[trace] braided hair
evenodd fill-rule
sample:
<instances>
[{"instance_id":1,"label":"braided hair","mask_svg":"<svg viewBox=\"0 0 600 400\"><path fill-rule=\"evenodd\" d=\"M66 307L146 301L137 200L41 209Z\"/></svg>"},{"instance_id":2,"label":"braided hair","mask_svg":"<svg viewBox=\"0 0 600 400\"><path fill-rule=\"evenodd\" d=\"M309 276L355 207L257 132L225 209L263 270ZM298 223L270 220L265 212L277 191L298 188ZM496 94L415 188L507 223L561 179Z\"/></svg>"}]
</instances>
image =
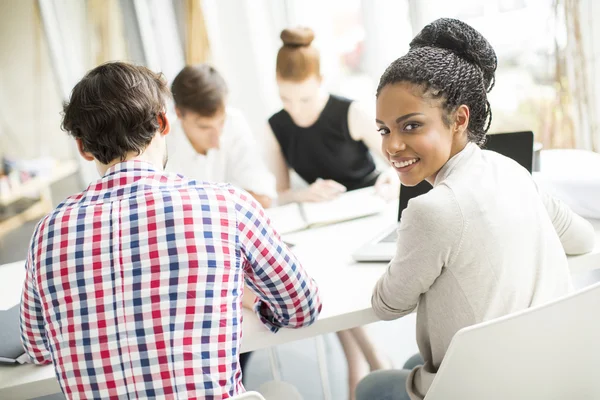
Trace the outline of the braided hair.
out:
<instances>
[{"instance_id":1,"label":"braided hair","mask_svg":"<svg viewBox=\"0 0 600 400\"><path fill-rule=\"evenodd\" d=\"M481 146L485 143L486 135L492 120L492 113L487 94L493 88L495 81L494 73L497 67L497 57L489 42L477 31L465 23L455 19L441 18L424 27L418 35L411 41L409 52L396 60L386 69L381 78L377 90L377 97L385 86L401 82L407 82L420 86L425 97L442 100L443 121L448 127L451 122L448 116L462 104L469 106L470 116L467 131L469 140Z\"/></svg>"}]
</instances>

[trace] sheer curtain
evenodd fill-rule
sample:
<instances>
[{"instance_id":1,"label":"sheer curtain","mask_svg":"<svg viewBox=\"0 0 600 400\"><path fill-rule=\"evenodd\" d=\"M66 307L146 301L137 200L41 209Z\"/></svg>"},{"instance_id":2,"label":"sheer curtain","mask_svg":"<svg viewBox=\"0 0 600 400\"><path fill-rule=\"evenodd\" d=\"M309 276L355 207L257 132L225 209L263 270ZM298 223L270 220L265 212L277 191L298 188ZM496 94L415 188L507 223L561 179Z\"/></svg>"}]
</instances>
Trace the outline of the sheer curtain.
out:
<instances>
[{"instance_id":1,"label":"sheer curtain","mask_svg":"<svg viewBox=\"0 0 600 400\"><path fill-rule=\"evenodd\" d=\"M17 2L0 2L0 156L25 159L51 156L58 159L68 159L71 155L67 148L68 138L60 129L61 96L53 74L52 64L48 49L48 44L43 31L36 0L25 0Z\"/></svg>"},{"instance_id":2,"label":"sheer curtain","mask_svg":"<svg viewBox=\"0 0 600 400\"><path fill-rule=\"evenodd\" d=\"M187 65L207 62L210 60L210 49L207 32L204 14L201 0L184 0L185 26L185 35L184 39L185 47L185 60Z\"/></svg>"},{"instance_id":3,"label":"sheer curtain","mask_svg":"<svg viewBox=\"0 0 600 400\"><path fill-rule=\"evenodd\" d=\"M566 42L564 47L557 52L557 80L563 89L563 95L570 101L564 101L562 111L570 116L573 122L569 125L573 130L572 135L575 147L588 150L600 151L600 132L598 112L598 95L600 91L596 76L599 72L597 58L600 52L599 30L595 27L591 18L600 11L600 6L597 2L589 0L555 0L556 17L564 19Z\"/></svg>"},{"instance_id":4,"label":"sheer curtain","mask_svg":"<svg viewBox=\"0 0 600 400\"><path fill-rule=\"evenodd\" d=\"M101 63L113 60L123 60L145 65L154 70L163 72L168 80L172 80L184 65L183 46L177 31L177 22L172 2L163 0L92 0L84 1L48 0L37 0L39 6L55 79L58 84L61 99L67 100L74 85L81 79L85 72ZM85 185L98 177L93 163L84 161L77 156L80 166L81 181ZM71 142L69 148L75 151L75 145Z\"/></svg>"}]
</instances>

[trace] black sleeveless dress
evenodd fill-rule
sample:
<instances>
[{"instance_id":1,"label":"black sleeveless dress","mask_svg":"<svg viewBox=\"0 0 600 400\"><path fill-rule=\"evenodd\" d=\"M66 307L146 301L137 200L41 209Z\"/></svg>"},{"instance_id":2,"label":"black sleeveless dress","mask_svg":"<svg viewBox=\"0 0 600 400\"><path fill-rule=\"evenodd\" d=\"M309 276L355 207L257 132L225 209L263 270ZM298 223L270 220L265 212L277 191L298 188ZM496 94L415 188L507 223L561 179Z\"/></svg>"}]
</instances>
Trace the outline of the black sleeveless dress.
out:
<instances>
[{"instance_id":1,"label":"black sleeveless dress","mask_svg":"<svg viewBox=\"0 0 600 400\"><path fill-rule=\"evenodd\" d=\"M269 118L269 123L278 141L288 166L292 168L306 181L311 184L319 178L335 180L345 186L349 190L353 190L374 185L379 173L367 146L361 141L356 141L351 137L348 126L348 111L352 101L335 95L330 95L325 107L315 123L309 127L304 128L296 125L289 114L283 109Z\"/></svg>"}]
</instances>

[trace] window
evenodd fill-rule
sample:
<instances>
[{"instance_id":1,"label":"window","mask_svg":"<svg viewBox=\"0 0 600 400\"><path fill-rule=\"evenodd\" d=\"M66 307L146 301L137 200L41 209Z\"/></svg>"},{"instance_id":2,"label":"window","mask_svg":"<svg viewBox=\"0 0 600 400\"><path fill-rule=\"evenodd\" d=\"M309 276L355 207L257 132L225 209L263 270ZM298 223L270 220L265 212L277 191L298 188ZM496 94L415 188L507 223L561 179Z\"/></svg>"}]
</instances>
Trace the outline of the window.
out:
<instances>
[{"instance_id":1,"label":"window","mask_svg":"<svg viewBox=\"0 0 600 400\"><path fill-rule=\"evenodd\" d=\"M407 2L392 0L380 0L376 2L368 0L341 0L319 1L288 0L288 26L308 26L316 32L314 44L321 52L322 71L327 89L334 93L357 99L373 101L375 91L380 75L388 64L407 50L411 32Z\"/></svg>"},{"instance_id":2,"label":"window","mask_svg":"<svg viewBox=\"0 0 600 400\"><path fill-rule=\"evenodd\" d=\"M554 114L558 108L555 78L556 65L555 50L555 39L562 26L555 26L552 0L527 1L523 0L501 0L471 1L451 3L441 0L427 0L416 2L420 5L421 21L424 24L441 17L452 17L460 19L471 25L485 36L495 49L498 59L498 68L496 74L496 85L489 95L493 113L493 119L490 132L499 132L523 130L533 130L537 140L547 146L572 147L571 138L566 135L552 138L552 132L561 131L553 125L560 123Z\"/></svg>"}]
</instances>

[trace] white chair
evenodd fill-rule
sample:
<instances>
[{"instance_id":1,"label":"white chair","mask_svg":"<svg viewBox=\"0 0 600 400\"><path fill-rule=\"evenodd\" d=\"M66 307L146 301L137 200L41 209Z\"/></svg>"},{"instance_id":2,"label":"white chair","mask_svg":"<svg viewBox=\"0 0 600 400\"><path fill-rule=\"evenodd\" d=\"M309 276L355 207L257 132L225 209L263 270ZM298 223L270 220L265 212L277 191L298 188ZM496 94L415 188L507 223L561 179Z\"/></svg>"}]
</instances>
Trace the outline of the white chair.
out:
<instances>
[{"instance_id":1,"label":"white chair","mask_svg":"<svg viewBox=\"0 0 600 400\"><path fill-rule=\"evenodd\" d=\"M231 398L233 400L265 400L265 398L259 393L254 391L250 391L239 395L237 395Z\"/></svg>"},{"instance_id":2,"label":"white chair","mask_svg":"<svg viewBox=\"0 0 600 400\"><path fill-rule=\"evenodd\" d=\"M600 319L597 314L600 307L600 283L547 304L460 330L454 337L425 400L488 400L525 399L529 400L600 399Z\"/></svg>"},{"instance_id":3,"label":"white chair","mask_svg":"<svg viewBox=\"0 0 600 400\"><path fill-rule=\"evenodd\" d=\"M327 364L327 357L325 347L325 340L323 335L315 336L316 354L323 396L323 400L331 400L332 398L330 383ZM281 376L281 364L278 356L276 347L271 346L267 350L269 355L269 359L271 370L273 377L273 382L283 382ZM290 398L292 400L292 394L289 394ZM277 388L276 392L280 390Z\"/></svg>"}]
</instances>

